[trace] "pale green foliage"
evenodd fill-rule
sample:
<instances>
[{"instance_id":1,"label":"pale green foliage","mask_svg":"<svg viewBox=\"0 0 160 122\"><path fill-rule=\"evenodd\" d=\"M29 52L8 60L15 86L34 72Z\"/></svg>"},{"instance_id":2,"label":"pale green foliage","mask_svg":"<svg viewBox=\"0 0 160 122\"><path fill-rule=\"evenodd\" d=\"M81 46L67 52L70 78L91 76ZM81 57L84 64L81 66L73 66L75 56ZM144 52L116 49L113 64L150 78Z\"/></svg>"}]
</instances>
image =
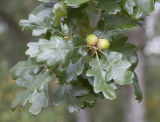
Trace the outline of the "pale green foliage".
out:
<instances>
[{"instance_id":1,"label":"pale green foliage","mask_svg":"<svg viewBox=\"0 0 160 122\"><path fill-rule=\"evenodd\" d=\"M21 92L17 94L16 99L12 105L12 109L15 109L17 105L25 106L27 102L31 103L30 112L37 115L43 107L47 107L49 97L54 97L53 102L57 105L65 101L68 103L69 109L72 112L80 108L91 107L94 105L97 97L101 96L101 98L112 100L116 98L116 89L121 85L132 84L135 91L136 98L139 102L142 100L142 96L137 77L134 71L138 61L137 53L137 49L135 45L126 42L127 40L123 33L124 30L129 30L140 25L141 20L143 14L149 15L154 9L154 0L38 0L43 3L32 11L28 20L21 20L20 24L23 30L28 30L32 31L33 36L41 36L38 42L32 42L28 43L29 50L27 49L26 53L29 57L27 61L20 62L11 69L11 72L14 80L16 80L17 85L24 88ZM99 50L94 47L88 46L85 39L90 33L94 33L97 37L107 39L110 41L111 46L106 50ZM48 82L53 80L57 82L51 83L49 87L55 84L56 89L53 95L48 96Z\"/></svg>"}]
</instances>

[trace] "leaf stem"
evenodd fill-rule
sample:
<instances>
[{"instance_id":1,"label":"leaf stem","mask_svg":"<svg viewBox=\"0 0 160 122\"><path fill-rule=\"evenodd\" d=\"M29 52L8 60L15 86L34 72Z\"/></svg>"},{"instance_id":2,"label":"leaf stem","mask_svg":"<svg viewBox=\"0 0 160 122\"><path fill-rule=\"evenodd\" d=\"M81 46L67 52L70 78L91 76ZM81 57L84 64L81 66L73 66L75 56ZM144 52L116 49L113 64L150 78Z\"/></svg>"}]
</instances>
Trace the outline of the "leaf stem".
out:
<instances>
[{"instance_id":1,"label":"leaf stem","mask_svg":"<svg viewBox=\"0 0 160 122\"><path fill-rule=\"evenodd\" d=\"M112 64L108 57L103 51L99 50L98 51L100 52L106 57L110 65L112 66Z\"/></svg>"},{"instance_id":2,"label":"leaf stem","mask_svg":"<svg viewBox=\"0 0 160 122\"><path fill-rule=\"evenodd\" d=\"M43 65L34 65L36 66L27 67L26 66L24 70L29 69L41 67L45 67L44 68L46 67Z\"/></svg>"},{"instance_id":3,"label":"leaf stem","mask_svg":"<svg viewBox=\"0 0 160 122\"><path fill-rule=\"evenodd\" d=\"M111 28L112 24L107 28L105 29L104 30L100 35L98 38L101 38L105 32Z\"/></svg>"},{"instance_id":4,"label":"leaf stem","mask_svg":"<svg viewBox=\"0 0 160 122\"><path fill-rule=\"evenodd\" d=\"M50 28L51 30L55 30L56 31L61 35L64 37L66 36L61 32L58 30L54 28Z\"/></svg>"},{"instance_id":5,"label":"leaf stem","mask_svg":"<svg viewBox=\"0 0 160 122\"><path fill-rule=\"evenodd\" d=\"M96 55L98 64L100 68L101 74L103 74L102 71L103 71L101 66L97 52L96 50ZM105 80L103 77L103 75L101 75L101 79Z\"/></svg>"},{"instance_id":6,"label":"leaf stem","mask_svg":"<svg viewBox=\"0 0 160 122\"><path fill-rule=\"evenodd\" d=\"M88 48L86 47L90 47L86 45L76 46L72 48L66 48L68 49L61 48L59 49L55 48L51 45L46 45L44 46L45 45L41 46L42 48L46 47L50 49L59 50L72 50L76 48L84 47ZM51 47L48 47L49 46Z\"/></svg>"},{"instance_id":7,"label":"leaf stem","mask_svg":"<svg viewBox=\"0 0 160 122\"><path fill-rule=\"evenodd\" d=\"M61 36L65 37L65 35L57 29L49 27L41 26L42 25L37 25L35 26L34 24L34 27L38 27L42 29L48 28L48 30L54 30L58 32ZM22 29L23 31L23 28Z\"/></svg>"}]
</instances>

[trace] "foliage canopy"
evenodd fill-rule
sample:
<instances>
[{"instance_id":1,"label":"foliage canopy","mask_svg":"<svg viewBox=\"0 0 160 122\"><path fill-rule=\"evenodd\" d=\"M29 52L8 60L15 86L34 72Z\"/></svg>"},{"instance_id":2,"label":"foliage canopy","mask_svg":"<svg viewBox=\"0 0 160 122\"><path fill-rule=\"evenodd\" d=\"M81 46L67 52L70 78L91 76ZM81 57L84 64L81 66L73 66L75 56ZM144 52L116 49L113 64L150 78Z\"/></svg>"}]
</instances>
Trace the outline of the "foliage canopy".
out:
<instances>
[{"instance_id":1,"label":"foliage canopy","mask_svg":"<svg viewBox=\"0 0 160 122\"><path fill-rule=\"evenodd\" d=\"M35 115L39 113L41 109L48 106L49 97L53 97L53 102L56 106L64 101L68 103L69 110L72 112L79 110L80 108L91 107L94 105L98 97L111 100L116 99L116 90L123 85L130 84L134 87L136 98L139 103L142 99L142 96L137 77L134 70L138 62L137 51L137 46L127 42L127 38L124 34L124 30L129 30L141 25L142 18L143 14L149 15L154 9L155 0L38 0L42 3L33 10L28 19L19 21L22 29L32 31L32 35L41 38L36 42L31 42L27 44L28 48L26 52L28 56L28 60L17 63L11 70L12 75L18 86L23 88L17 95L15 100L11 106L14 110L18 104L23 108L28 102L31 103L29 111L30 112ZM94 33L99 38L109 39L111 45L109 49L105 50L100 50L93 46L87 46L86 39L87 35ZM54 81L56 89L53 94L49 94L50 81Z\"/></svg>"}]
</instances>

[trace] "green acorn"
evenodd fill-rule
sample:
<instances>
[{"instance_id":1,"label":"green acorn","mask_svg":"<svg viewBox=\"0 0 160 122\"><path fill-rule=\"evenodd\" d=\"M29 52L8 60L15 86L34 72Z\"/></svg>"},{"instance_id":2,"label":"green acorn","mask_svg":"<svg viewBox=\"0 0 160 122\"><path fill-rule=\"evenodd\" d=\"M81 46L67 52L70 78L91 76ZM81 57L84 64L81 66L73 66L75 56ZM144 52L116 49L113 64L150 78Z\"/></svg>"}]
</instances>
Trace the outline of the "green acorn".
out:
<instances>
[{"instance_id":1,"label":"green acorn","mask_svg":"<svg viewBox=\"0 0 160 122\"><path fill-rule=\"evenodd\" d=\"M96 35L92 34L88 35L86 39L87 45L92 46L96 45L98 41L98 37Z\"/></svg>"},{"instance_id":2,"label":"green acorn","mask_svg":"<svg viewBox=\"0 0 160 122\"><path fill-rule=\"evenodd\" d=\"M97 46L99 50L105 50L109 48L110 44L109 45L109 40L105 39L99 39Z\"/></svg>"}]
</instances>

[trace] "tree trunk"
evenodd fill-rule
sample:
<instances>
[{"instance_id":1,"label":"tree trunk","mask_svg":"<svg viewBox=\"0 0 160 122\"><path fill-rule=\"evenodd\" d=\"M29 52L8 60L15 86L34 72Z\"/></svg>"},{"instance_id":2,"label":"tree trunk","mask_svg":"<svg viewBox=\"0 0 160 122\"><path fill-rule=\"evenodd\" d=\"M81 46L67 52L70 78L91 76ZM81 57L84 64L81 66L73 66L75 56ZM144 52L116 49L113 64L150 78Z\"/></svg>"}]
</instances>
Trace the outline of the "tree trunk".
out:
<instances>
[{"instance_id":1,"label":"tree trunk","mask_svg":"<svg viewBox=\"0 0 160 122\"><path fill-rule=\"evenodd\" d=\"M142 90L143 96L143 101L140 103L135 103L137 102L133 99L135 98L134 95L133 89L131 89L131 87L127 89L127 93L125 94L124 103L124 118L125 122L146 122L145 117L146 112L145 107L145 89L144 72L144 67L146 63L145 62L145 56L143 55L143 51L145 47L146 42L148 41L155 36L155 26L154 26L156 22L157 18L158 13L159 15L160 6L159 4L155 4L155 11L149 16L145 17L144 26L142 27L137 28L127 33L129 36L129 41L133 42L134 43L140 48L139 53L139 63L136 69L136 73L137 73L139 79L139 83Z\"/></svg>"},{"instance_id":2,"label":"tree trunk","mask_svg":"<svg viewBox=\"0 0 160 122\"><path fill-rule=\"evenodd\" d=\"M127 32L127 35L129 35L129 41L136 44L138 46L139 50L138 54L139 60L138 66L137 67L135 71L138 77L141 90L142 90L143 97L143 101L140 103L138 103L135 99L134 91L132 86L127 86L127 87L124 94L124 106L123 104L124 110L124 121L127 122L146 122L145 117L145 100L144 102L145 96L145 88L143 76L144 76L144 72L145 58L142 51L143 51L144 47L144 42L146 39L145 32L144 28L140 27L137 28L131 31Z\"/></svg>"},{"instance_id":3,"label":"tree trunk","mask_svg":"<svg viewBox=\"0 0 160 122\"><path fill-rule=\"evenodd\" d=\"M90 114L89 116L90 112L86 109L81 109L79 113L75 114L77 115L77 122L90 122Z\"/></svg>"}]
</instances>

